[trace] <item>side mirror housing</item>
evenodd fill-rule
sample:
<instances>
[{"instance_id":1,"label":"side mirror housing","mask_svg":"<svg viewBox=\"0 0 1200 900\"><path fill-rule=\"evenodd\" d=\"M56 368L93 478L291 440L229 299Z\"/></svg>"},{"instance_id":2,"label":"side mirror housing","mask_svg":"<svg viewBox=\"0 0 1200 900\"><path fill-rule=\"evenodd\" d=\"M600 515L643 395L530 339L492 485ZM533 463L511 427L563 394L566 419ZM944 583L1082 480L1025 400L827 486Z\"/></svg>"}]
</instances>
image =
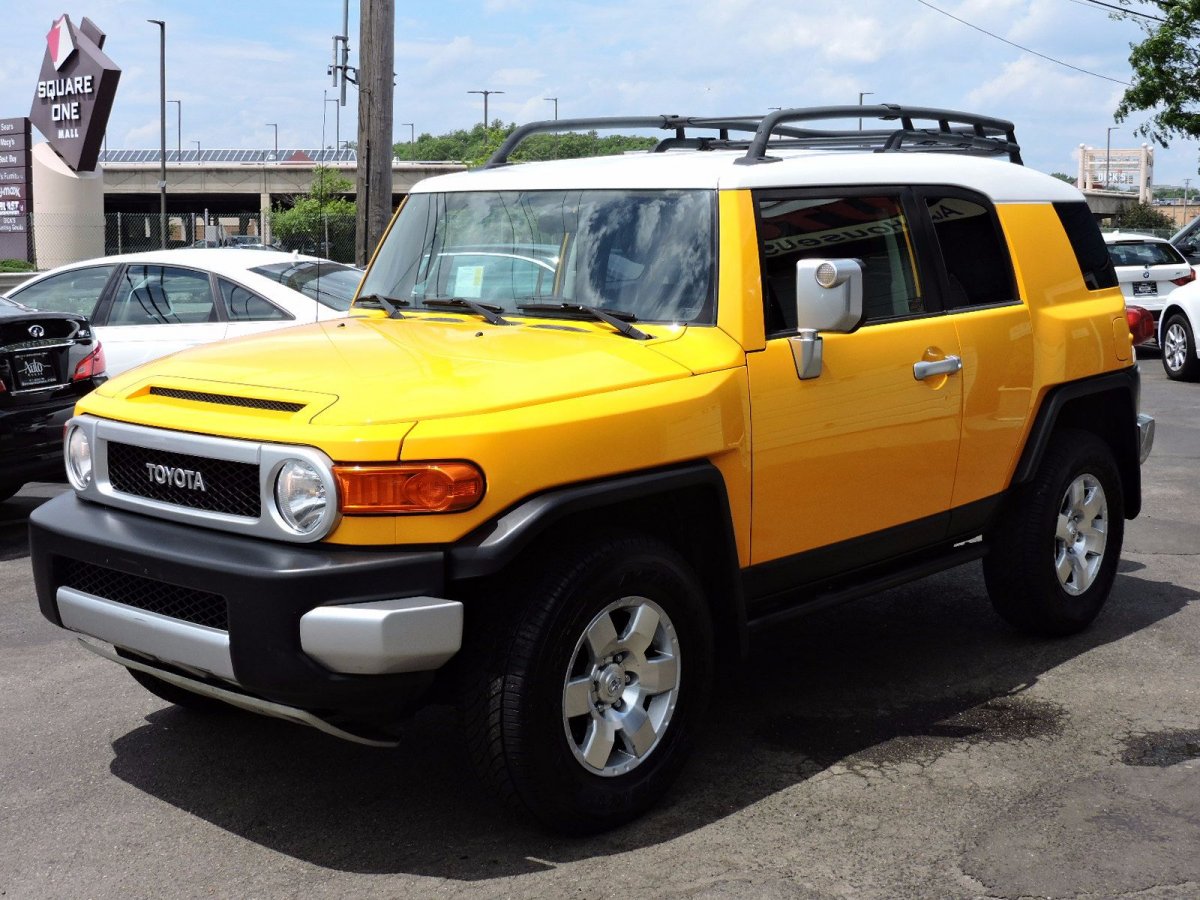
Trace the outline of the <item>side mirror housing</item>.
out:
<instances>
[{"instance_id":1,"label":"side mirror housing","mask_svg":"<svg viewBox=\"0 0 1200 900\"><path fill-rule=\"evenodd\" d=\"M861 265L856 259L803 259L796 263L796 300L798 329L822 332L844 333L853 331L861 322L863 311L863 279Z\"/></svg>"},{"instance_id":2,"label":"side mirror housing","mask_svg":"<svg viewBox=\"0 0 1200 900\"><path fill-rule=\"evenodd\" d=\"M863 281L861 264L855 259L804 259L796 263L796 302L798 335L790 340L798 377L803 381L819 377L823 363L823 343L819 332L847 333L856 329L861 322L863 313Z\"/></svg>"}]
</instances>

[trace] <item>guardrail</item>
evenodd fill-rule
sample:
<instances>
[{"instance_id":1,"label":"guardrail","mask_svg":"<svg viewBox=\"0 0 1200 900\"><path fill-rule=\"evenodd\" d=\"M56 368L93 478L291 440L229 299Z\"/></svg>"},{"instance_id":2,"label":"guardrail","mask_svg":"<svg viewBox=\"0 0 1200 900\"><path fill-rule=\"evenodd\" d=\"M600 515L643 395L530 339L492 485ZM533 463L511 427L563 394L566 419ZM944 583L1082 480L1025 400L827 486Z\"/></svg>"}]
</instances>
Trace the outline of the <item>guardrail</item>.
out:
<instances>
[{"instance_id":1,"label":"guardrail","mask_svg":"<svg viewBox=\"0 0 1200 900\"><path fill-rule=\"evenodd\" d=\"M15 287L32 277L37 272L14 272L12 273L0 273L0 295Z\"/></svg>"}]
</instances>

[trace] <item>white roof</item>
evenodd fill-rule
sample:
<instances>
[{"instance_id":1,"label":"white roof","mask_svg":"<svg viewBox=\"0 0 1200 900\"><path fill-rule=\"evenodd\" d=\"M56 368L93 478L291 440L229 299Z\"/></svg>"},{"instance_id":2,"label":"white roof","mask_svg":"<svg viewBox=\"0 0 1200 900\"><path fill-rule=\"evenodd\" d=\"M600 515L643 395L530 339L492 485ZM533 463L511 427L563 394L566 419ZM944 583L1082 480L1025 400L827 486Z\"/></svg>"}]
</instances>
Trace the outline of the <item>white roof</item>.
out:
<instances>
[{"instance_id":1,"label":"white roof","mask_svg":"<svg viewBox=\"0 0 1200 900\"><path fill-rule=\"evenodd\" d=\"M738 189L751 188L929 184L958 186L981 192L996 202L1080 202L1083 195L1068 183L1004 159L945 152L792 151L778 154L778 161L746 165L738 163L744 152L680 150L661 153L642 153L512 165L433 177L418 183L411 192L601 189Z\"/></svg>"},{"instance_id":2,"label":"white roof","mask_svg":"<svg viewBox=\"0 0 1200 900\"><path fill-rule=\"evenodd\" d=\"M1129 242L1133 241L1171 243L1168 239L1140 233L1130 232L1113 231L1104 233L1103 236L1106 243Z\"/></svg>"}]
</instances>

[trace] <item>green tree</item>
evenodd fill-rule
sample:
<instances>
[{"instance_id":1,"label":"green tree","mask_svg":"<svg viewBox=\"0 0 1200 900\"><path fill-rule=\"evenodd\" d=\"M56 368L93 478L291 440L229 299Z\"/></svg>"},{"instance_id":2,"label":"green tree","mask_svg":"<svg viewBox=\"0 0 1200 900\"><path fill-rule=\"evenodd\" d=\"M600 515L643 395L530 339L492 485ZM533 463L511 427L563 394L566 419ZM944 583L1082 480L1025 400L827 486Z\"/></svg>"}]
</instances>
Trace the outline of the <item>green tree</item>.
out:
<instances>
[{"instance_id":1,"label":"green tree","mask_svg":"<svg viewBox=\"0 0 1200 900\"><path fill-rule=\"evenodd\" d=\"M481 123L468 130L458 130L441 135L421 134L411 143L396 143L394 153L398 159L428 161L460 161L472 166L482 165L517 127L516 123L506 124L496 118L486 130ZM617 154L631 150L646 150L658 143L656 138L614 134L602 137L594 131L584 133L571 132L533 135L524 142L512 157L514 161L527 161L574 158Z\"/></svg>"},{"instance_id":2,"label":"green tree","mask_svg":"<svg viewBox=\"0 0 1200 900\"><path fill-rule=\"evenodd\" d=\"M314 168L312 185L308 194L293 199L290 207L278 206L271 212L271 229L274 240L286 249L309 253L351 263L354 258L354 248L356 204L343 196L354 189L353 183L334 168L319 165Z\"/></svg>"},{"instance_id":3,"label":"green tree","mask_svg":"<svg viewBox=\"0 0 1200 900\"><path fill-rule=\"evenodd\" d=\"M1159 230L1174 231L1177 227L1176 223L1170 218L1147 204L1139 203L1130 206L1113 217L1113 226L1123 230Z\"/></svg>"},{"instance_id":4,"label":"green tree","mask_svg":"<svg viewBox=\"0 0 1200 900\"><path fill-rule=\"evenodd\" d=\"M1200 138L1200 0L1138 0L1138 8L1154 7L1156 14L1151 16L1139 10L1114 13L1115 18L1134 18L1146 32L1146 39L1133 46L1129 59L1132 71L1132 83L1124 93L1115 112L1115 119L1119 124L1138 111L1154 111L1149 119L1134 130L1166 148L1171 138ZM1119 0L1124 7L1133 5L1132 0Z\"/></svg>"},{"instance_id":5,"label":"green tree","mask_svg":"<svg viewBox=\"0 0 1200 900\"><path fill-rule=\"evenodd\" d=\"M1061 172L1054 172L1050 174L1055 178L1072 185L1076 185L1076 178Z\"/></svg>"}]
</instances>

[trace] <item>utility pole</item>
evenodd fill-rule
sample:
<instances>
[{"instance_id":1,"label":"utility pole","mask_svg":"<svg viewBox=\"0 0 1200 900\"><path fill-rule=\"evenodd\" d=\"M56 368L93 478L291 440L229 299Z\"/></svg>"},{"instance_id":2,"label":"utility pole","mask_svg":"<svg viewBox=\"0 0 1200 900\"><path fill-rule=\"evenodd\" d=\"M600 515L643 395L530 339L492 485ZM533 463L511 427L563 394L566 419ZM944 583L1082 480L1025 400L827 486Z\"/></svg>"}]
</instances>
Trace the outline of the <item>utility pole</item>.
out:
<instances>
[{"instance_id":1,"label":"utility pole","mask_svg":"<svg viewBox=\"0 0 1200 900\"><path fill-rule=\"evenodd\" d=\"M394 58L394 0L360 0L360 49L358 73L359 100L358 109L358 160L356 184L357 198L357 233L356 262L362 266L368 261L387 227L392 211L393 114Z\"/></svg>"},{"instance_id":2,"label":"utility pole","mask_svg":"<svg viewBox=\"0 0 1200 900\"><path fill-rule=\"evenodd\" d=\"M1189 190L1191 179L1183 179L1184 185L1183 222L1181 223L1185 226L1188 222L1188 210Z\"/></svg>"},{"instance_id":3,"label":"utility pole","mask_svg":"<svg viewBox=\"0 0 1200 900\"><path fill-rule=\"evenodd\" d=\"M167 233L166 196L167 188L166 165L166 77L165 54L165 21L150 19L146 21L158 26L160 30L160 178L159 182L160 204L160 247L165 250L167 246Z\"/></svg>"}]
</instances>

